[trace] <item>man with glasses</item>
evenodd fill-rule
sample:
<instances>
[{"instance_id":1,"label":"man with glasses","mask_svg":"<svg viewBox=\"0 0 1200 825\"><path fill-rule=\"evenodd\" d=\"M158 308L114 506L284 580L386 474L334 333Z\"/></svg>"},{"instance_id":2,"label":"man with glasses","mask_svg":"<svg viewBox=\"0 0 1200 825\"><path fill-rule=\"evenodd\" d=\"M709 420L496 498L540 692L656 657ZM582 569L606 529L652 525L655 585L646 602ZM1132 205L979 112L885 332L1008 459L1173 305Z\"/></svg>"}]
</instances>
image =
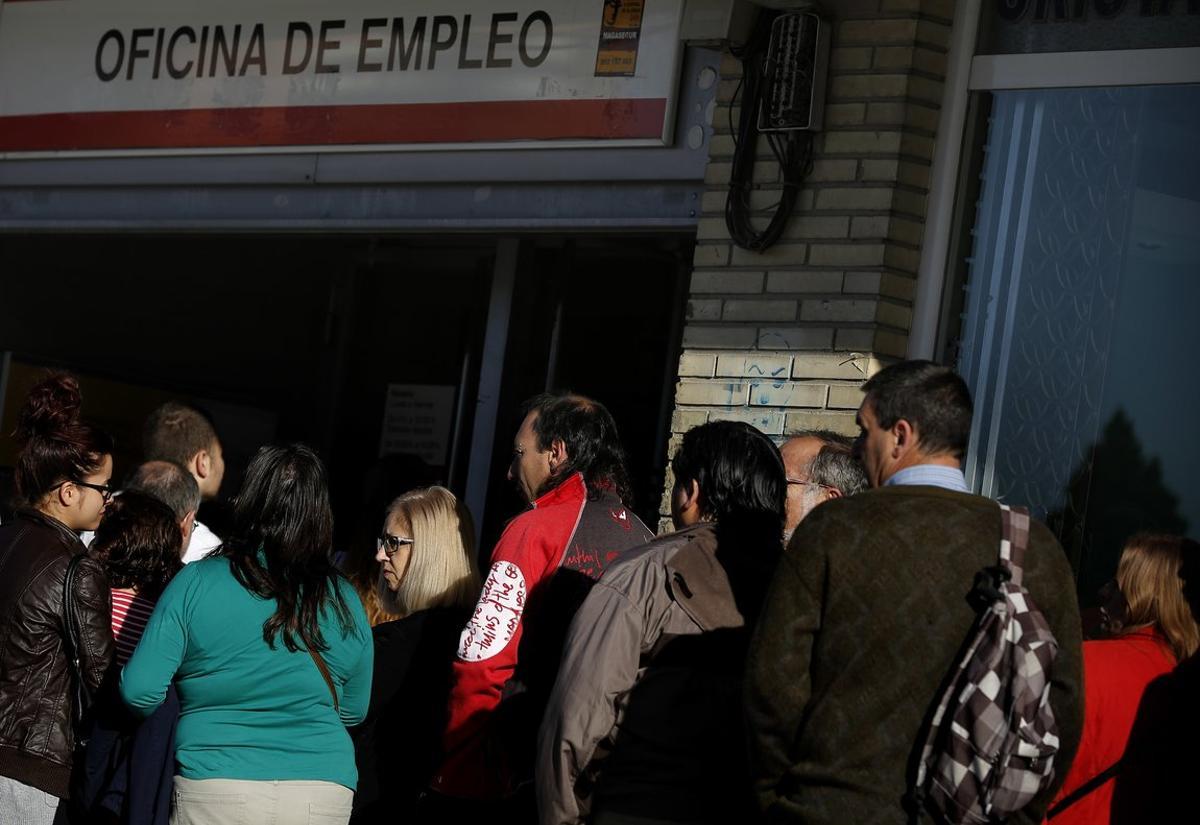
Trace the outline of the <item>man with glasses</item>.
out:
<instances>
[{"instance_id":1,"label":"man with glasses","mask_svg":"<svg viewBox=\"0 0 1200 825\"><path fill-rule=\"evenodd\" d=\"M829 500L855 494L866 488L867 480L861 464L852 454L853 440L849 437L827 430L805 430L793 434L780 448L787 476L787 493L784 543L788 542L799 524L818 505Z\"/></svg>"}]
</instances>

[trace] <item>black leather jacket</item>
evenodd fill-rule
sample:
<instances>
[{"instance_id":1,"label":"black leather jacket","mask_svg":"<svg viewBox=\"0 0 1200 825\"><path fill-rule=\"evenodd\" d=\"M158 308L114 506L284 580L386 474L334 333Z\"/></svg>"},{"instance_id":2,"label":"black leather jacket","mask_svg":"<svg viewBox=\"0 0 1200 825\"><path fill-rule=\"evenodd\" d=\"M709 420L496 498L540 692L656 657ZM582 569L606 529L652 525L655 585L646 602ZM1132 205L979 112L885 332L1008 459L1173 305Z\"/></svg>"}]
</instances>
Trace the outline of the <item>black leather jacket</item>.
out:
<instances>
[{"instance_id":1,"label":"black leather jacket","mask_svg":"<svg viewBox=\"0 0 1200 825\"><path fill-rule=\"evenodd\" d=\"M72 674L64 643L64 580L70 557L86 552L77 535L61 523L36 511L23 511L13 521L0 526L0 774L59 797L66 797L75 738L72 728L75 694ZM106 575L99 563L85 557L78 569L76 597L82 628L78 644L83 678L89 690L96 691L112 659L114 647L111 628L111 593Z\"/></svg>"}]
</instances>

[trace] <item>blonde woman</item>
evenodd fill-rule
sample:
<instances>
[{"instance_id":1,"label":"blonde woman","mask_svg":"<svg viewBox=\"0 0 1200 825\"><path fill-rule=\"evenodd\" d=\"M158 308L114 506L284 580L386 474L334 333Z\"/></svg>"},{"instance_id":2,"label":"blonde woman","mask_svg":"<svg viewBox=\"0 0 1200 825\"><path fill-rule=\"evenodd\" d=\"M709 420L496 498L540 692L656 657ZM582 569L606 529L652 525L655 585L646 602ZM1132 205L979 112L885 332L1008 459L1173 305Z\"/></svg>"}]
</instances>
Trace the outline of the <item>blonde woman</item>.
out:
<instances>
[{"instance_id":1,"label":"blonde woman","mask_svg":"<svg viewBox=\"0 0 1200 825\"><path fill-rule=\"evenodd\" d=\"M1121 608L1106 616L1106 628L1113 638L1084 642L1085 720L1079 749L1050 813L1052 825L1107 825L1110 821L1114 784L1121 771L1120 764L1146 686L1195 653L1200 645L1200 631L1184 596L1180 570L1185 558L1197 559L1200 547L1195 541L1173 535L1139 534L1128 540L1118 564L1116 583L1124 602Z\"/></svg>"},{"instance_id":2,"label":"blonde woman","mask_svg":"<svg viewBox=\"0 0 1200 825\"><path fill-rule=\"evenodd\" d=\"M475 560L474 526L468 510L449 490L436 486L410 491L391 503L376 547L379 575L376 594L384 612L401 618L374 626L376 664L368 719L354 732L360 779L352 822L356 824L404 821L413 813L418 796L427 787L438 758L451 670L460 633L480 593L480 579Z\"/></svg>"}]
</instances>

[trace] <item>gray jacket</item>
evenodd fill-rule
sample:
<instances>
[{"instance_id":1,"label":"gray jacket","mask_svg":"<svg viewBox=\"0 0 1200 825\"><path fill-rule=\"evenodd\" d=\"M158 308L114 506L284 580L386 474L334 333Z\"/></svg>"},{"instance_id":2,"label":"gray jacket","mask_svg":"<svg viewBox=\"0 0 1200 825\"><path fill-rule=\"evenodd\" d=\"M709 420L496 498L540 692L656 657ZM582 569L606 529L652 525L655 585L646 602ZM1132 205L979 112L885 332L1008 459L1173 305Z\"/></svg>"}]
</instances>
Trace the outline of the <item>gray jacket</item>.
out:
<instances>
[{"instance_id":1,"label":"gray jacket","mask_svg":"<svg viewBox=\"0 0 1200 825\"><path fill-rule=\"evenodd\" d=\"M588 812L587 792L595 782L598 766L602 784L620 759L623 728L640 751L636 758L624 760L633 775L651 765L649 786L661 780L667 789L659 796L691 796L680 784L693 783L696 769L688 758L698 748L704 751L722 739L710 729L727 719L740 730L736 691L698 689L698 679L707 686L709 650L703 643L723 635L714 631L735 629L739 638L746 636L744 618L737 608L728 577L716 556L717 534L712 524L701 524L654 540L613 566L595 586L574 619L565 644L563 661L541 728L538 747L537 791L541 824L580 823ZM740 680L743 657L721 644L714 656L724 679ZM712 769L720 786L741 772L709 753L695 761ZM676 641L685 641L670 654L663 653ZM741 747L729 759L740 763ZM725 697L716 708L713 696Z\"/></svg>"}]
</instances>

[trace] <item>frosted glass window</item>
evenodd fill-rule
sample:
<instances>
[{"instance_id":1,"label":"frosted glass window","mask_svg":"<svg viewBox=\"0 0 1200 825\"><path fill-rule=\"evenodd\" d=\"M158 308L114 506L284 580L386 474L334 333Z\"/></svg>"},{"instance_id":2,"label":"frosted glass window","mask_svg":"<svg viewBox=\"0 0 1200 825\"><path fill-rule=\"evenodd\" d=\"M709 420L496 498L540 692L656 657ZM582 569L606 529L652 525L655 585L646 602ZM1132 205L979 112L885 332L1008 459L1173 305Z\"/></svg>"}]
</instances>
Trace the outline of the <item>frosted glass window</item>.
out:
<instances>
[{"instance_id":1,"label":"frosted glass window","mask_svg":"<svg viewBox=\"0 0 1200 825\"><path fill-rule=\"evenodd\" d=\"M1200 523L1200 380L1195 371L1200 340L1200 85L997 92L994 96L969 270L960 368L973 390L977 407L967 468L968 480L979 492L1010 503L1028 505L1057 531L1080 575L1079 592L1085 604L1113 573L1123 540L1140 528L1199 535Z\"/></svg>"}]
</instances>

